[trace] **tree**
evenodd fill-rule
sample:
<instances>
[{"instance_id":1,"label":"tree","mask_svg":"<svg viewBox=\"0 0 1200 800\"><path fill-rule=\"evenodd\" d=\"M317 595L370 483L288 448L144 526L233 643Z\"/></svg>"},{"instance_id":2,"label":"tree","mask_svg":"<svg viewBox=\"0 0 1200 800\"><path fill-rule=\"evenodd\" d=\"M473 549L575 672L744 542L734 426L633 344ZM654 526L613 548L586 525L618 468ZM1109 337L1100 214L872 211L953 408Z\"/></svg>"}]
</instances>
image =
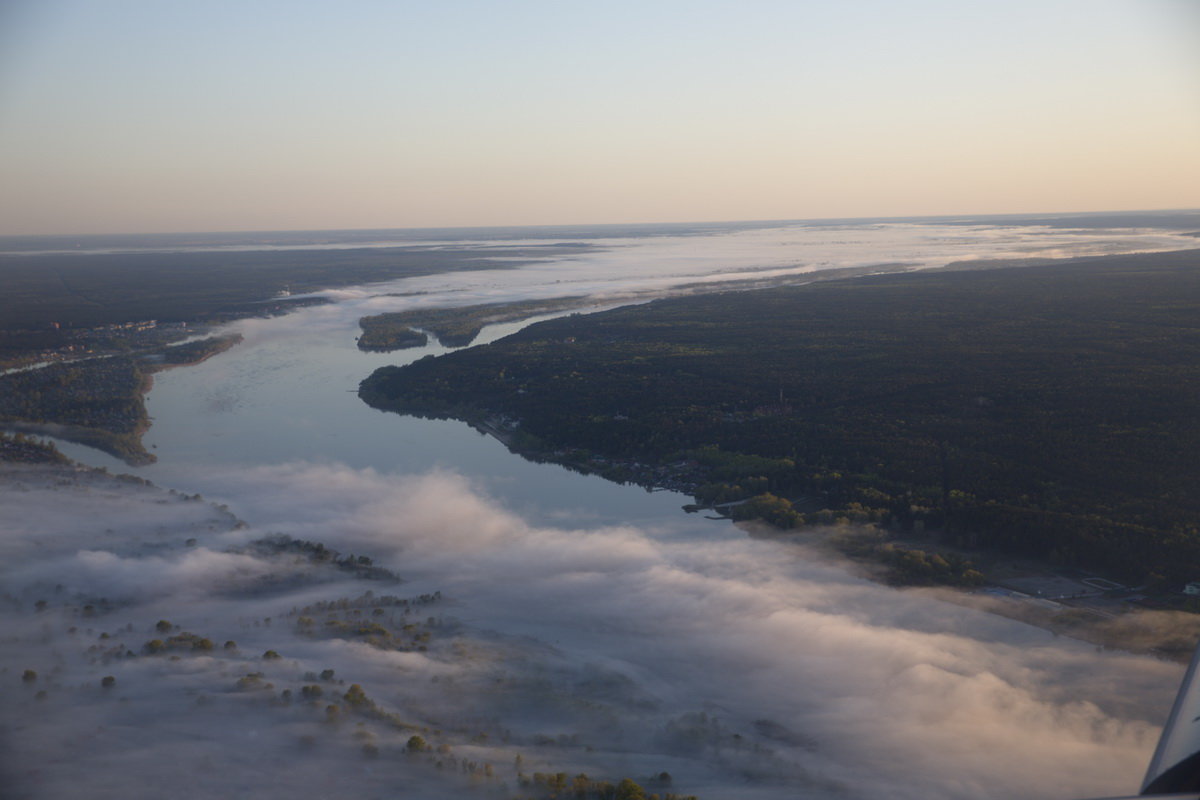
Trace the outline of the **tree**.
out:
<instances>
[{"instance_id":1,"label":"tree","mask_svg":"<svg viewBox=\"0 0 1200 800\"><path fill-rule=\"evenodd\" d=\"M616 796L616 800L645 800L646 796L642 787L630 778L625 778L620 781L617 787Z\"/></svg>"},{"instance_id":2,"label":"tree","mask_svg":"<svg viewBox=\"0 0 1200 800\"><path fill-rule=\"evenodd\" d=\"M352 684L342 698L351 706L358 707L366 705L370 702L360 684Z\"/></svg>"},{"instance_id":3,"label":"tree","mask_svg":"<svg viewBox=\"0 0 1200 800\"><path fill-rule=\"evenodd\" d=\"M795 511L790 500L768 493L762 493L731 509L730 516L736 520L761 519L780 528L792 528L803 523L803 517Z\"/></svg>"}]
</instances>

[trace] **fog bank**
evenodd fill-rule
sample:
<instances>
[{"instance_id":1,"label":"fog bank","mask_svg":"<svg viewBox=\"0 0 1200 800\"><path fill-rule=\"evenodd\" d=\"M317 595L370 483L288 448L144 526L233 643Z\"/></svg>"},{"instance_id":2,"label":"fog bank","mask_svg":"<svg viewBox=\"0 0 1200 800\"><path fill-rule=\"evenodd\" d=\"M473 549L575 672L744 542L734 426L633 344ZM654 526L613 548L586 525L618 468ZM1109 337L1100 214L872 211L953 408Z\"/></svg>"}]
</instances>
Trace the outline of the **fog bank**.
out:
<instances>
[{"instance_id":1,"label":"fog bank","mask_svg":"<svg viewBox=\"0 0 1200 800\"><path fill-rule=\"evenodd\" d=\"M675 791L707 798L810 797L1056 798L1111 795L1136 789L1182 671L1175 665L1093 648L1008 620L867 582L799 546L749 539L732 527L698 540L688 518L656 527L538 527L512 514L456 473L389 474L335 464L292 464L193 473L211 502L91 477L32 470L0 484L0 529L8 557L0 574L9 611L2 617L6 776L28 797L116 797L145 796L146 786L169 786L176 796L215 797L223 793L269 797L375 796L442 797L518 793L520 776L540 771L643 780L667 770ZM337 558L282 544L292 540L322 542ZM411 736L420 735L431 749L409 752ZM147 642L182 640L151 654ZM210 503L225 503L244 524Z\"/></svg>"}]
</instances>

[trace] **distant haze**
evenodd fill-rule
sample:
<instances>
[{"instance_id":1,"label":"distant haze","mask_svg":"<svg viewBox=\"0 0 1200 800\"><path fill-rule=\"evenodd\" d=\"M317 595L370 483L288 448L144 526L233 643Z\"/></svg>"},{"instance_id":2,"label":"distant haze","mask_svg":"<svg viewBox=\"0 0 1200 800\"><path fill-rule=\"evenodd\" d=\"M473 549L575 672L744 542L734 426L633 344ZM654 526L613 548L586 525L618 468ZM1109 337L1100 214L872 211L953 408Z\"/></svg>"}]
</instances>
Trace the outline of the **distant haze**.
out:
<instances>
[{"instance_id":1,"label":"distant haze","mask_svg":"<svg viewBox=\"0 0 1200 800\"><path fill-rule=\"evenodd\" d=\"M1200 10L1179 0L1018 0L967 4L938 0L893 3L741 2L567 3L263 2L163 3L146 0L11 0L0 7L0 234L210 231L649 222L1185 208L1200 207Z\"/></svg>"}]
</instances>

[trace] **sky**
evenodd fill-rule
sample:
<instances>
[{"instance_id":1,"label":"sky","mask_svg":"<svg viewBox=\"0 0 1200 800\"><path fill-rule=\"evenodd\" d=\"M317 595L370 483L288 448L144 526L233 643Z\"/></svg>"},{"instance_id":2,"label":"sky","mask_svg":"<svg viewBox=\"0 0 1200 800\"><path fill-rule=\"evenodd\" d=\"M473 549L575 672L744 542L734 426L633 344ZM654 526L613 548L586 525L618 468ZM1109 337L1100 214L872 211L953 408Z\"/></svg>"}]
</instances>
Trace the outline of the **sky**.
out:
<instances>
[{"instance_id":1,"label":"sky","mask_svg":"<svg viewBox=\"0 0 1200 800\"><path fill-rule=\"evenodd\" d=\"M0 234L150 232L607 223L1200 208L1200 4L1192 0L1080 0L781 2L382 2L115 0L0 0Z\"/></svg>"}]
</instances>

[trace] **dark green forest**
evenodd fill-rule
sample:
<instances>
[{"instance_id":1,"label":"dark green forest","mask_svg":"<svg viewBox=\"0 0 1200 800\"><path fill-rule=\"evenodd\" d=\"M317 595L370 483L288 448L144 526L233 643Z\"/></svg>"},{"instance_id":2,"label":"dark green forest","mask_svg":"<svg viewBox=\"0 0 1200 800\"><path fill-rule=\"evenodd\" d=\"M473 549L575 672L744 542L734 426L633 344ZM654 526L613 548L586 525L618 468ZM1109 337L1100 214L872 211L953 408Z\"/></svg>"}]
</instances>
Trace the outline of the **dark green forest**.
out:
<instances>
[{"instance_id":1,"label":"dark green forest","mask_svg":"<svg viewBox=\"0 0 1200 800\"><path fill-rule=\"evenodd\" d=\"M104 254L0 254L0 360L28 352L69 345L68 331L148 319L164 322L206 322L284 312L315 301L277 296L444 272L517 266L526 260L579 250L579 246L548 244L502 250L505 261L491 260L487 248L472 247L439 249L421 246L317 250L194 252L135 252Z\"/></svg>"},{"instance_id":2,"label":"dark green forest","mask_svg":"<svg viewBox=\"0 0 1200 800\"><path fill-rule=\"evenodd\" d=\"M105 451L132 464L151 463L155 458L142 447L140 440L149 423L142 396L148 386L150 371L134 357L114 357L73 363L55 364L43 368L0 375L0 421L15 430L33 433L48 433Z\"/></svg>"},{"instance_id":3,"label":"dark green forest","mask_svg":"<svg viewBox=\"0 0 1200 800\"><path fill-rule=\"evenodd\" d=\"M648 484L650 469L673 469L702 503L725 502L772 494L789 504L755 501L785 527L845 516L901 528L935 530L947 543L1028 555L1161 586L1200 578L1200 400L1200 250L1171 253L1090 258L1017 268L932 271L671 300L543 322L491 344L379 370L363 383L359 394L375 407L411 414L505 424L513 447L531 457L574 463L622 464L627 479Z\"/></svg>"}]
</instances>

